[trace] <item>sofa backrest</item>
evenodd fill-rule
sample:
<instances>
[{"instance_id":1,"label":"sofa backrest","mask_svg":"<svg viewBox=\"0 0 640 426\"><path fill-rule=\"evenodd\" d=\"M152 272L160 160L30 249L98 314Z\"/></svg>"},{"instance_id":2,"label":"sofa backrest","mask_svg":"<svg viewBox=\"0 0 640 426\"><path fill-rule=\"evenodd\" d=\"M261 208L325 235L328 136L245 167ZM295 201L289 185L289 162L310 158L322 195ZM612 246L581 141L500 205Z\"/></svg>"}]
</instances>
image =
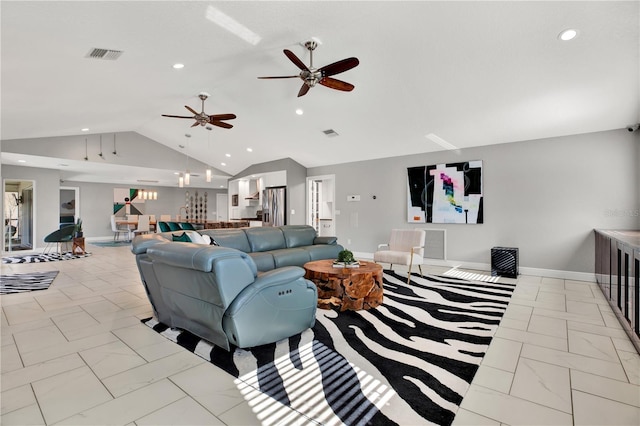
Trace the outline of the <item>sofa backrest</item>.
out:
<instances>
[{"instance_id":1,"label":"sofa backrest","mask_svg":"<svg viewBox=\"0 0 640 426\"><path fill-rule=\"evenodd\" d=\"M247 237L252 252L261 252L273 250L283 249L287 248L283 232L279 227L255 227L253 228L245 228L244 231Z\"/></svg>"},{"instance_id":2,"label":"sofa backrest","mask_svg":"<svg viewBox=\"0 0 640 426\"><path fill-rule=\"evenodd\" d=\"M208 235L216 241L220 246L232 248L239 250L246 253L250 253L252 251L245 233L243 229L209 229L200 231L201 234Z\"/></svg>"},{"instance_id":3,"label":"sofa backrest","mask_svg":"<svg viewBox=\"0 0 640 426\"><path fill-rule=\"evenodd\" d=\"M313 245L317 234L314 228L308 225L287 225L279 227L282 231L284 236L287 248L307 246Z\"/></svg>"}]
</instances>

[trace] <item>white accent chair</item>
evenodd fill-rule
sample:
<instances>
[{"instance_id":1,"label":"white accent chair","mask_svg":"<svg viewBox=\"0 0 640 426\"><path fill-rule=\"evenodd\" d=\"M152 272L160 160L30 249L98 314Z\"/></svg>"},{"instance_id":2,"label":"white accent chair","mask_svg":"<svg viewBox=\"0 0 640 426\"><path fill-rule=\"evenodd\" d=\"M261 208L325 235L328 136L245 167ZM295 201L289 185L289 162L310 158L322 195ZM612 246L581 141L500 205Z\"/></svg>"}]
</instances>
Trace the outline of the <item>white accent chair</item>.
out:
<instances>
[{"instance_id":1,"label":"white accent chair","mask_svg":"<svg viewBox=\"0 0 640 426\"><path fill-rule=\"evenodd\" d=\"M390 269L393 269L393 264L407 265L409 267L407 283L410 282L412 266L417 265L422 276L421 264L423 264L426 233L423 229L392 229L389 243L378 245L378 250L374 254L374 262L390 263Z\"/></svg>"},{"instance_id":2,"label":"white accent chair","mask_svg":"<svg viewBox=\"0 0 640 426\"><path fill-rule=\"evenodd\" d=\"M120 226L117 224L115 215L111 215L111 226L112 230L114 233L114 241L118 240L120 234L124 234L129 235L129 228Z\"/></svg>"},{"instance_id":3,"label":"white accent chair","mask_svg":"<svg viewBox=\"0 0 640 426\"><path fill-rule=\"evenodd\" d=\"M137 228L131 231L134 237L137 235L144 233L149 233L150 231L150 219L149 215L139 215L138 217L138 221Z\"/></svg>"},{"instance_id":4,"label":"white accent chair","mask_svg":"<svg viewBox=\"0 0 640 426\"><path fill-rule=\"evenodd\" d=\"M161 215L160 216L160 221L169 222L167 221L172 221L171 216L172 215L167 214L163 214Z\"/></svg>"}]
</instances>

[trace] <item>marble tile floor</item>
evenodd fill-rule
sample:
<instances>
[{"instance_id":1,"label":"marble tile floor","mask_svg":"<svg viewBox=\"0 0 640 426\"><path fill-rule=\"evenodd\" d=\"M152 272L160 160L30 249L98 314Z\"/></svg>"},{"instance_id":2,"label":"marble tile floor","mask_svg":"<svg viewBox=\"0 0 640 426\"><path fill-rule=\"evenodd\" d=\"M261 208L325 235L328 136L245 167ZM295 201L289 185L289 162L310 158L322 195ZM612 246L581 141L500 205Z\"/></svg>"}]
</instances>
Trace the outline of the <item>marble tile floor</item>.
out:
<instances>
[{"instance_id":1,"label":"marble tile floor","mask_svg":"<svg viewBox=\"0 0 640 426\"><path fill-rule=\"evenodd\" d=\"M92 256L68 261L37 264L1 265L1 274L59 270L59 275L48 290L1 296L2 313L0 335L1 348L0 421L2 425L236 425L315 424L302 415L284 406L267 406L245 399L240 386L226 373L159 335L140 323L140 319L151 316L151 310L142 287L133 256L127 247L105 248L89 245ZM600 425L640 425L640 356L622 329L596 284L532 276L519 276L512 300L482 363L454 419L454 425L585 424ZM440 267L425 267L425 272L439 274L447 270Z\"/></svg>"}]
</instances>

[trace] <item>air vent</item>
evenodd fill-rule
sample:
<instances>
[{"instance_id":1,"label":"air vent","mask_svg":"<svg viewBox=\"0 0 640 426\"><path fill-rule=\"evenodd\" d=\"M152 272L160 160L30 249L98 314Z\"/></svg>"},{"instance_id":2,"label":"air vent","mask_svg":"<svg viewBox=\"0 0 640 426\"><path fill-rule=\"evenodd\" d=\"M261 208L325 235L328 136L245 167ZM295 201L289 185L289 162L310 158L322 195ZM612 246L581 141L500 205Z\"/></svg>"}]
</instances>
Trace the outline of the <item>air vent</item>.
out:
<instances>
[{"instance_id":1,"label":"air vent","mask_svg":"<svg viewBox=\"0 0 640 426\"><path fill-rule=\"evenodd\" d=\"M328 130L323 130L323 133L328 137L335 137L340 135L334 130L332 129L326 129Z\"/></svg>"},{"instance_id":2,"label":"air vent","mask_svg":"<svg viewBox=\"0 0 640 426\"><path fill-rule=\"evenodd\" d=\"M123 52L123 51L114 50L108 49L96 48L92 48L94 49L90 50L86 57L88 58L108 60L115 60L119 58Z\"/></svg>"},{"instance_id":3,"label":"air vent","mask_svg":"<svg viewBox=\"0 0 640 426\"><path fill-rule=\"evenodd\" d=\"M160 181L156 180L139 179L138 178L137 182L144 183L157 183Z\"/></svg>"}]
</instances>

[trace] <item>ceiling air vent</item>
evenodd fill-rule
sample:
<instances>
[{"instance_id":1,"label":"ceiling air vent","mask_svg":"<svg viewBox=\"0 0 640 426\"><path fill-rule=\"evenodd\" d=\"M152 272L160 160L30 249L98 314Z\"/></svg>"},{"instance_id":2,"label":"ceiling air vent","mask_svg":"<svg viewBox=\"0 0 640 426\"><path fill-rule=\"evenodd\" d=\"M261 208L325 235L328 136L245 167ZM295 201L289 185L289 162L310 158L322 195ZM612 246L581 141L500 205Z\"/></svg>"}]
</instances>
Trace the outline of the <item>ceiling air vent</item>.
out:
<instances>
[{"instance_id":1,"label":"ceiling air vent","mask_svg":"<svg viewBox=\"0 0 640 426\"><path fill-rule=\"evenodd\" d=\"M332 129L326 129L328 130L323 130L323 133L328 137L336 137L340 135L334 130Z\"/></svg>"},{"instance_id":2,"label":"ceiling air vent","mask_svg":"<svg viewBox=\"0 0 640 426\"><path fill-rule=\"evenodd\" d=\"M88 58L108 60L115 60L119 58L123 52L123 51L107 49L98 48L94 48L89 51L86 57Z\"/></svg>"}]
</instances>

